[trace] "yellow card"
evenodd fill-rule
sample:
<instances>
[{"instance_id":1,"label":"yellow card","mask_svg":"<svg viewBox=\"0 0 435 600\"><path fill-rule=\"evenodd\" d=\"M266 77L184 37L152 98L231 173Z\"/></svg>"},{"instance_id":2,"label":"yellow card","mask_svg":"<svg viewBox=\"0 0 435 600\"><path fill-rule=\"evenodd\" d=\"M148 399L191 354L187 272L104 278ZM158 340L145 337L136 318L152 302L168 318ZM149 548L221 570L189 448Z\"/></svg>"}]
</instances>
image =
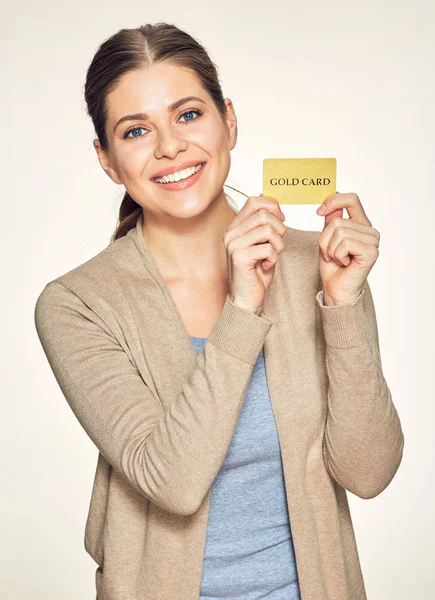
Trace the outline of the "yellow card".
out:
<instances>
[{"instance_id":1,"label":"yellow card","mask_svg":"<svg viewBox=\"0 0 435 600\"><path fill-rule=\"evenodd\" d=\"M276 199L281 204L321 204L330 195L336 193L336 158L265 158L263 162L263 196Z\"/></svg>"}]
</instances>

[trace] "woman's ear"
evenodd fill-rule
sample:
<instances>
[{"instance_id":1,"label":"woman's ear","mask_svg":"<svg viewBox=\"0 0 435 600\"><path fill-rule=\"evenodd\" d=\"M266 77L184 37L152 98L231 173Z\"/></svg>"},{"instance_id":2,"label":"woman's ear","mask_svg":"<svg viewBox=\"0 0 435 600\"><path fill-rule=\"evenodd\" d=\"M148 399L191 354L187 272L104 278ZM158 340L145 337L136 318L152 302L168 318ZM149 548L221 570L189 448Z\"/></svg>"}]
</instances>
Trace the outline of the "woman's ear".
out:
<instances>
[{"instance_id":1,"label":"woman's ear","mask_svg":"<svg viewBox=\"0 0 435 600\"><path fill-rule=\"evenodd\" d=\"M122 184L123 183L118 174L116 169L113 165L107 152L103 150L100 143L98 138L94 138L93 143L94 147L97 153L99 162L102 168L113 181L118 184Z\"/></svg>"},{"instance_id":2,"label":"woman's ear","mask_svg":"<svg viewBox=\"0 0 435 600\"><path fill-rule=\"evenodd\" d=\"M225 98L225 103L227 107L227 112L225 116L225 119L228 131L229 138L230 150L234 148L236 144L238 131L237 124L237 119L232 102L229 98Z\"/></svg>"}]
</instances>

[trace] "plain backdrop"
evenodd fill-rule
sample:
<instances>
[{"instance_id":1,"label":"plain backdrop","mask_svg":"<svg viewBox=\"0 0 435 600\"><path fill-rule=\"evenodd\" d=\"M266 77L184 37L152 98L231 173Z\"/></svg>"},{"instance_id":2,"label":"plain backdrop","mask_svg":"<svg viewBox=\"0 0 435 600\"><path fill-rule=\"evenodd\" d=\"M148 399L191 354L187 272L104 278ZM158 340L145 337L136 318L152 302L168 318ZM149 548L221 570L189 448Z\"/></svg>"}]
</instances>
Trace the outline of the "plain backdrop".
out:
<instances>
[{"instance_id":1,"label":"plain backdrop","mask_svg":"<svg viewBox=\"0 0 435 600\"><path fill-rule=\"evenodd\" d=\"M201 41L218 67L225 96L233 100L239 124L239 139L233 152L229 183L250 196L262 193L262 160L267 157L335 157L337 161L337 190L357 193L373 226L381 233L380 255L369 276L376 307L384 374L400 417L405 437L404 460L390 485L377 497L367 501L347 492L369 600L428 600L435 597L434 448L434 314L435 4L431 1L300 2L273 0L266 2L92 2L78 0L65 4L52 1L3 3L1 26L1 171L3 228L1 238L2 278L2 380L0 597L9 600L95 600L95 563L84 550L83 537L98 452L70 410L49 367L34 329L34 305L45 284L95 255L108 245L124 189L112 182L99 165L92 143L94 131L83 100L84 74L99 44L119 29L164 21L177 25ZM283 206L288 226L321 231L324 219L316 214L317 205Z\"/></svg>"}]
</instances>

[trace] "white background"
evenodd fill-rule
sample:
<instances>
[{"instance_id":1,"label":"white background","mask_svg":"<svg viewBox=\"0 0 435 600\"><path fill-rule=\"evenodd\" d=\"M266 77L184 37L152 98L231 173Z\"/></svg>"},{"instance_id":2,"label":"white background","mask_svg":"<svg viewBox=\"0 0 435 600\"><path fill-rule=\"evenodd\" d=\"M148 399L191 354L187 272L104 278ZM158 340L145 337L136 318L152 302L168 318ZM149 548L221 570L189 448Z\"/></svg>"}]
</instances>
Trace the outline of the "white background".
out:
<instances>
[{"instance_id":1,"label":"white background","mask_svg":"<svg viewBox=\"0 0 435 600\"><path fill-rule=\"evenodd\" d=\"M377 313L383 369L406 436L403 461L390 486L375 499L364 500L347 492L369 600L428 600L435 597L434 442L434 299L435 51L435 3L427 1L299 2L288 0L261 2L88 2L77 0L73 2L15 2L2 6L1 35L1 169L3 230L1 235L2 279L2 422L0 596L8 600L94 600L95 563L84 551L83 537L98 451L72 414L50 370L34 329L33 312L36 299L45 284L100 252L110 241L124 189L110 181L100 166L92 145L93 129L83 99L84 74L99 44L121 28L166 21L186 30L204 45L219 69L224 95L233 101L240 127L228 183L252 196L262 193L262 162L265 157L337 157L337 190L357 193L373 226L381 233L380 255L369 276ZM324 219L315 213L318 205L283 206L288 226L321 231Z\"/></svg>"}]
</instances>

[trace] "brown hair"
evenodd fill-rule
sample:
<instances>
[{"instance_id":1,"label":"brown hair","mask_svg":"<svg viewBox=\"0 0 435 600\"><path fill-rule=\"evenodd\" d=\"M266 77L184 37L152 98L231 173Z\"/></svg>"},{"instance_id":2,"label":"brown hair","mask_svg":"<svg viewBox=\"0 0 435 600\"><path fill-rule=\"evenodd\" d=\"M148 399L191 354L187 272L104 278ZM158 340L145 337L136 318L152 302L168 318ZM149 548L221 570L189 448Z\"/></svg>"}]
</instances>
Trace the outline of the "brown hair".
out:
<instances>
[{"instance_id":1,"label":"brown hair","mask_svg":"<svg viewBox=\"0 0 435 600\"><path fill-rule=\"evenodd\" d=\"M219 112L223 118L227 110L219 80L217 68L202 45L187 33L172 24L162 23L148 24L132 29L122 29L104 41L99 47L87 71L84 93L88 114L91 118L102 149L107 150L108 142L106 132L107 114L106 97L116 86L123 75L130 71L140 69L161 62L166 61L178 66L191 69L211 96ZM120 206L117 227L111 238L111 242L125 235L135 226L143 208L126 191ZM227 195L227 200L237 212L239 210Z\"/></svg>"}]
</instances>

